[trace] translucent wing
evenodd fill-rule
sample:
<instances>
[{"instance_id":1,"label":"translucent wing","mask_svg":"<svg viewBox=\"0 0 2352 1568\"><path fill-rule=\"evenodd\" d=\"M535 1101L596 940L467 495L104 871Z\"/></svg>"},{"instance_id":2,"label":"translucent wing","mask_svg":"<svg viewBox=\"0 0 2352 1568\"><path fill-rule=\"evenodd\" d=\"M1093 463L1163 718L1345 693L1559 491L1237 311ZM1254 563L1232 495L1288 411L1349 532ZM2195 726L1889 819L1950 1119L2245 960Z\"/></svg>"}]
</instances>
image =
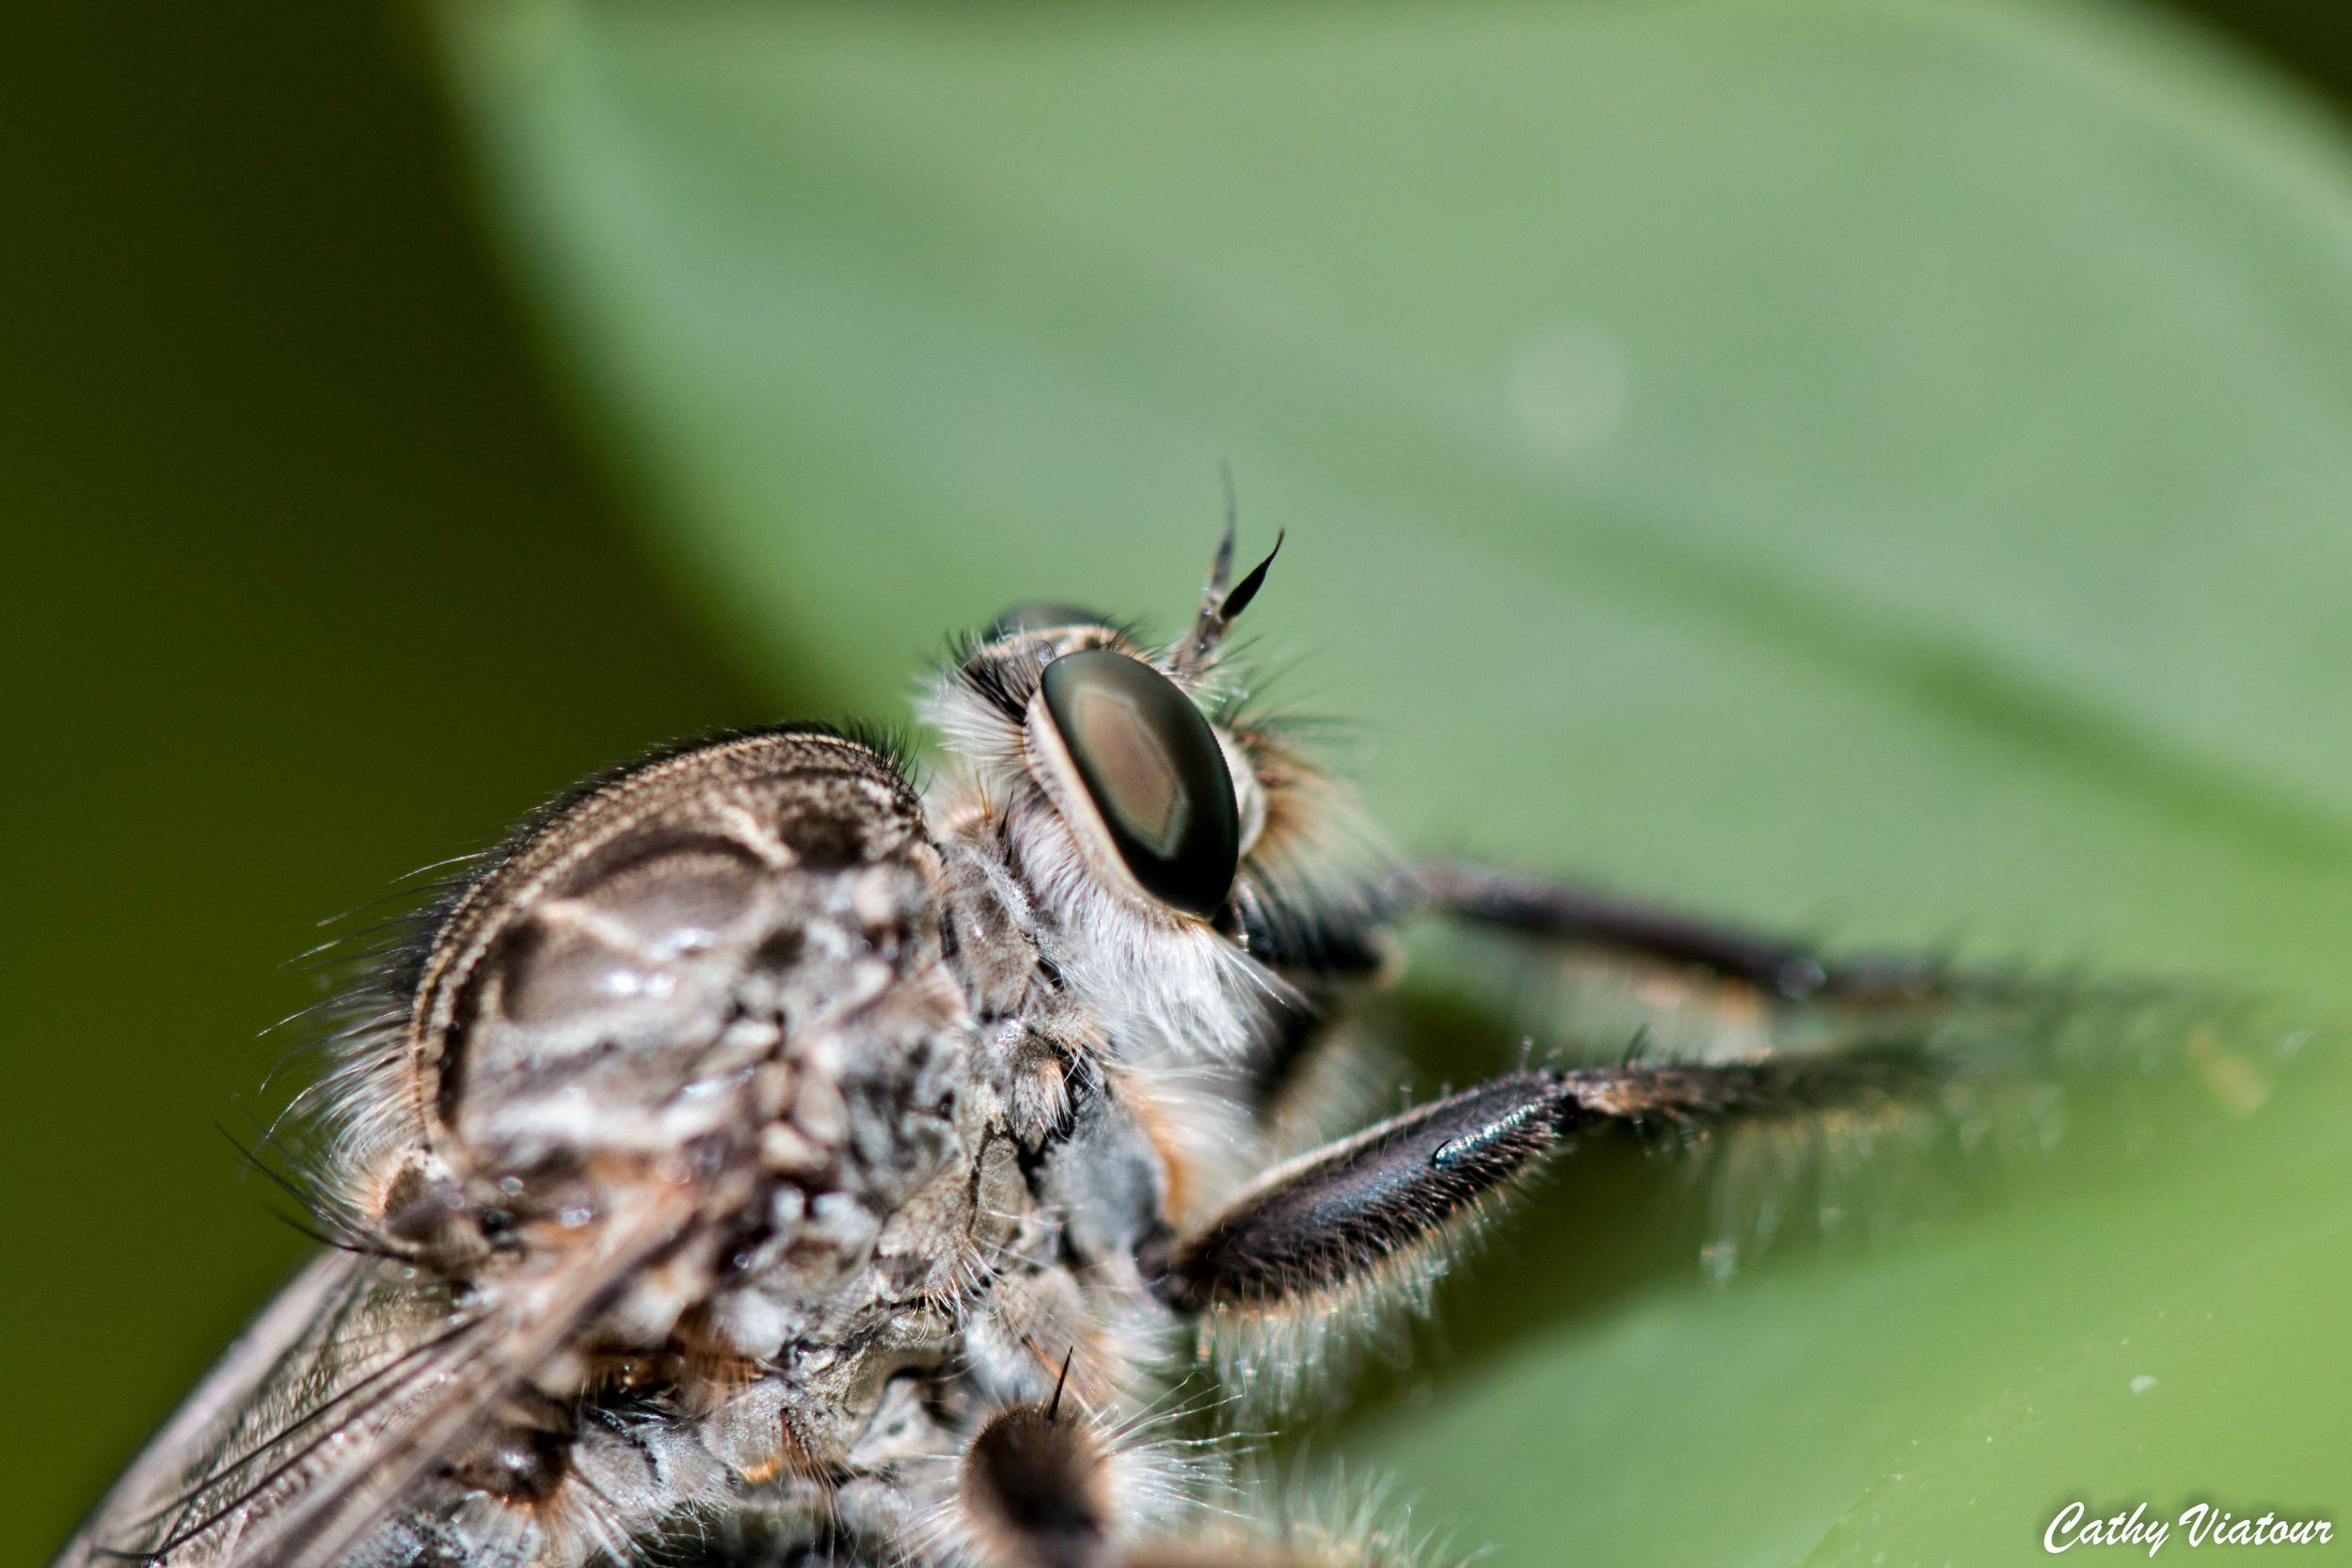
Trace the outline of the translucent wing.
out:
<instances>
[{"instance_id":1,"label":"translucent wing","mask_svg":"<svg viewBox=\"0 0 2352 1568\"><path fill-rule=\"evenodd\" d=\"M399 1261L337 1253L316 1259L263 1311L103 1501L63 1555L64 1563L143 1562L248 1568L316 1568L344 1559L485 1417L574 1340L633 1275L690 1236L696 1205L686 1188L647 1183L597 1223L581 1245L478 1289L464 1302Z\"/></svg>"},{"instance_id":2,"label":"translucent wing","mask_svg":"<svg viewBox=\"0 0 2352 1568\"><path fill-rule=\"evenodd\" d=\"M77 1565L137 1555L177 1533L202 1512L207 1481L224 1487L254 1464L238 1456L271 1431L299 1426L305 1411L315 1411L333 1396L305 1389L348 1386L366 1376L365 1367L343 1372L341 1359L372 1360L365 1340L382 1331L360 1326L374 1317L367 1306L375 1294L375 1259L331 1251L314 1259L232 1343L186 1401L97 1506L60 1560Z\"/></svg>"}]
</instances>

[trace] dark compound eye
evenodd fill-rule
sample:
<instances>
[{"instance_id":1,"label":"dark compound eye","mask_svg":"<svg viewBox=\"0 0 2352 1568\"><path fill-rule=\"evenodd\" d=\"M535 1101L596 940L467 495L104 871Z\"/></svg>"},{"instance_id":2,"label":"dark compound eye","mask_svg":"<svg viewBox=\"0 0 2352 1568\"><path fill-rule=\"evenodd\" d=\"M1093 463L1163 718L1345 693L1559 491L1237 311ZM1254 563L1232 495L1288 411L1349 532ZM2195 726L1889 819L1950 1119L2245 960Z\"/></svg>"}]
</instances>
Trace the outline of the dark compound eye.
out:
<instances>
[{"instance_id":1,"label":"dark compound eye","mask_svg":"<svg viewBox=\"0 0 2352 1568\"><path fill-rule=\"evenodd\" d=\"M1156 670L1118 651L1092 648L1064 656L1047 666L1041 684L1046 709L1091 801L1129 871L1145 891L1171 907L1205 918L1214 916L1232 890L1238 865L1240 825L1232 779L1217 737L1190 698Z\"/></svg>"},{"instance_id":2,"label":"dark compound eye","mask_svg":"<svg viewBox=\"0 0 2352 1568\"><path fill-rule=\"evenodd\" d=\"M1096 626L1108 625L1106 618L1099 612L1077 605L1057 601L1035 601L1017 606L1003 612L990 625L984 635L989 641L1021 632L1034 632L1072 626Z\"/></svg>"}]
</instances>

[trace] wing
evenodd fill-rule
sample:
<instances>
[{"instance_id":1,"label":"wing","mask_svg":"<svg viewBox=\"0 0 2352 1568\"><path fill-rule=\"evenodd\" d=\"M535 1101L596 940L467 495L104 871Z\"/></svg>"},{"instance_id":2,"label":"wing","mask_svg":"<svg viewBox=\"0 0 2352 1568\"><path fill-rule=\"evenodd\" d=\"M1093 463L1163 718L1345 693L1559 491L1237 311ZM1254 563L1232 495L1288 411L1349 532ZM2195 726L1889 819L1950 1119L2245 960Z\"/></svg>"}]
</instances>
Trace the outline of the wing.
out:
<instances>
[{"instance_id":1,"label":"wing","mask_svg":"<svg viewBox=\"0 0 2352 1568\"><path fill-rule=\"evenodd\" d=\"M100 1505L59 1560L77 1568L129 1560L180 1568L318 1568L340 1560L405 1502L475 1425L608 1310L635 1276L693 1235L699 1206L687 1187L652 1183L633 1188L580 1245L461 1297L396 1260L333 1253L311 1263L256 1321Z\"/></svg>"},{"instance_id":2,"label":"wing","mask_svg":"<svg viewBox=\"0 0 2352 1568\"><path fill-rule=\"evenodd\" d=\"M296 1422L306 1402L300 1386L316 1378L334 1380L333 1354L348 1333L349 1354L363 1354L352 1316L369 1293L375 1260L331 1250L312 1259L232 1343L188 1398L98 1504L59 1559L60 1564L87 1565L137 1553L131 1544L143 1537L167 1534L186 1505L211 1472L225 1482L244 1467L232 1458L241 1442L275 1425Z\"/></svg>"}]
</instances>

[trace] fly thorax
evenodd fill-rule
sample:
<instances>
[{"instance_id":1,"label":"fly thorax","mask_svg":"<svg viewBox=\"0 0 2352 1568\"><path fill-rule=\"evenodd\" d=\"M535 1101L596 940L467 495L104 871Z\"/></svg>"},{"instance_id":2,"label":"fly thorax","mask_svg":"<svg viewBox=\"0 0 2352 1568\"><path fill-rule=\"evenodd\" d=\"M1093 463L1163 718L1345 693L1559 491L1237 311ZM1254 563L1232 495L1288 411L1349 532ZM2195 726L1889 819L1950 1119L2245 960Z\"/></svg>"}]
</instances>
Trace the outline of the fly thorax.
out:
<instances>
[{"instance_id":1,"label":"fly thorax","mask_svg":"<svg viewBox=\"0 0 2352 1568\"><path fill-rule=\"evenodd\" d=\"M763 1354L795 1335L850 1333L894 1303L939 1294L968 1268L971 1176L979 1140L966 1100L970 1023L961 990L945 965L936 904L940 867L914 796L869 752L820 736L767 736L696 757L691 786L667 790L661 764L591 796L491 875L437 942L419 998L429 1164L387 1184L418 1227L443 1227L439 1256L457 1257L474 1234L494 1251L529 1251L544 1236L588 1235L639 1187L683 1184L706 1199L697 1233L728 1238L627 1324L632 1336L659 1328L663 1309L728 1350Z\"/></svg>"}]
</instances>

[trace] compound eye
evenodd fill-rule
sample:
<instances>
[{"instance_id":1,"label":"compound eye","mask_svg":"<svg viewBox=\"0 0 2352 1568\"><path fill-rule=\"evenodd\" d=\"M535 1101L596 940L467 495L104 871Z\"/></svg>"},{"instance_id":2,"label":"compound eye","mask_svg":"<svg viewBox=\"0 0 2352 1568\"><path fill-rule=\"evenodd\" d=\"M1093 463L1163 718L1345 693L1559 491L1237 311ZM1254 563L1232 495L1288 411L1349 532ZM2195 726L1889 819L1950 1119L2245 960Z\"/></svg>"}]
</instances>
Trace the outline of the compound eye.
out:
<instances>
[{"instance_id":1,"label":"compound eye","mask_svg":"<svg viewBox=\"0 0 2352 1568\"><path fill-rule=\"evenodd\" d=\"M1072 653L1053 661L1042 673L1041 691L1047 713L1107 834L1131 874L1149 895L1176 909L1206 919L1215 916L1232 890L1239 860L1240 824L1235 794L1222 747L1190 697L1158 671L1125 654L1100 648Z\"/></svg>"},{"instance_id":2,"label":"compound eye","mask_svg":"<svg viewBox=\"0 0 2352 1568\"><path fill-rule=\"evenodd\" d=\"M1017 606L1003 612L987 628L984 639L993 641L1017 633L1044 631L1069 627L1107 626L1106 618L1097 611L1070 603L1058 601L1034 601Z\"/></svg>"}]
</instances>

